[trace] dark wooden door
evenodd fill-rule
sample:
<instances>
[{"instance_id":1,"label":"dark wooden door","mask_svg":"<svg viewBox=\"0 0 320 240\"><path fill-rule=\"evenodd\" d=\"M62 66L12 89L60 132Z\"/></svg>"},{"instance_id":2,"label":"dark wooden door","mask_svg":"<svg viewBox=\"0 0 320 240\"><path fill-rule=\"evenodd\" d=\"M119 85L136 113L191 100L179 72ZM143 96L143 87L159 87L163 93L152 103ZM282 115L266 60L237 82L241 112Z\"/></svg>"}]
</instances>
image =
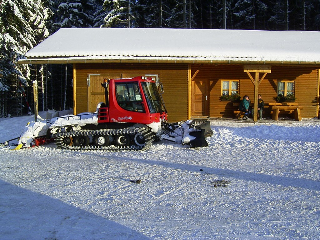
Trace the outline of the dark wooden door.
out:
<instances>
[{"instance_id":1,"label":"dark wooden door","mask_svg":"<svg viewBox=\"0 0 320 240\"><path fill-rule=\"evenodd\" d=\"M209 89L207 80L197 80L195 79L192 83L192 88L191 95L192 93L191 102L192 100L191 107L191 113L192 117L208 117L209 115L209 98L208 89Z\"/></svg>"}]
</instances>

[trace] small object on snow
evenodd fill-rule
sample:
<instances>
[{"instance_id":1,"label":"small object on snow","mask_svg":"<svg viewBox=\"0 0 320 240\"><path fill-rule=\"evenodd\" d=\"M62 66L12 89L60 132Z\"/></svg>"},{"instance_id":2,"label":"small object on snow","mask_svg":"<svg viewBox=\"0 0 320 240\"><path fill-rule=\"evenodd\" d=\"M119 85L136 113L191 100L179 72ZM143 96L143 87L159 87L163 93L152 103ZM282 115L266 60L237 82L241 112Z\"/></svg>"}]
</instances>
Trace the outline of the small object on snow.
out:
<instances>
[{"instance_id":1,"label":"small object on snow","mask_svg":"<svg viewBox=\"0 0 320 240\"><path fill-rule=\"evenodd\" d=\"M14 148L10 150L18 150L22 148L23 144L19 144Z\"/></svg>"},{"instance_id":2,"label":"small object on snow","mask_svg":"<svg viewBox=\"0 0 320 240\"><path fill-rule=\"evenodd\" d=\"M200 171L203 171L203 169L200 169Z\"/></svg>"},{"instance_id":3,"label":"small object on snow","mask_svg":"<svg viewBox=\"0 0 320 240\"><path fill-rule=\"evenodd\" d=\"M142 183L141 182L141 180L139 179L137 180L130 180L130 182L138 184Z\"/></svg>"},{"instance_id":4,"label":"small object on snow","mask_svg":"<svg viewBox=\"0 0 320 240\"><path fill-rule=\"evenodd\" d=\"M211 182L211 183L214 184L214 187L227 187L227 185L231 182L227 180L216 180Z\"/></svg>"}]
</instances>

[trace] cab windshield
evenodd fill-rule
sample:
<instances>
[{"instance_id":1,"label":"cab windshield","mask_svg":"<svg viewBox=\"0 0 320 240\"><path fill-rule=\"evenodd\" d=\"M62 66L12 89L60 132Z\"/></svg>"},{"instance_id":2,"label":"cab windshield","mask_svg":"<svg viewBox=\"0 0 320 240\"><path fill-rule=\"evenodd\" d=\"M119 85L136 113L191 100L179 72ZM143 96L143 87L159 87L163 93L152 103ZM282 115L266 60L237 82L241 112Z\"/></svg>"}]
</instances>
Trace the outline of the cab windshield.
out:
<instances>
[{"instance_id":1,"label":"cab windshield","mask_svg":"<svg viewBox=\"0 0 320 240\"><path fill-rule=\"evenodd\" d=\"M157 89L157 87L155 83L151 82L143 82L141 83L144 94L145 92L145 96L149 109L150 113L161 113L166 112L160 95Z\"/></svg>"},{"instance_id":2,"label":"cab windshield","mask_svg":"<svg viewBox=\"0 0 320 240\"><path fill-rule=\"evenodd\" d=\"M130 111L141 112L145 112L144 106L143 105L143 101L139 88L138 82L132 82L128 83L117 83L116 86L116 98L119 106L124 109Z\"/></svg>"}]
</instances>

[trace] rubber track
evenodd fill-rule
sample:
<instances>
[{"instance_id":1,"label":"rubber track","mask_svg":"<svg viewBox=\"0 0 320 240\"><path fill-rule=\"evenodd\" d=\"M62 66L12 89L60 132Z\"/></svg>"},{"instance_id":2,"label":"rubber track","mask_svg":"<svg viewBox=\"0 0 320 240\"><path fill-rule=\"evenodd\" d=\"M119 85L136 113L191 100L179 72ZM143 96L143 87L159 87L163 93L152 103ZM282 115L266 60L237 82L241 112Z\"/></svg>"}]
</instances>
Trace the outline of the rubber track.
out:
<instances>
[{"instance_id":1,"label":"rubber track","mask_svg":"<svg viewBox=\"0 0 320 240\"><path fill-rule=\"evenodd\" d=\"M81 130L59 133L55 134L55 142L58 147L59 148L73 150L103 150L112 151L135 150L146 150L150 148L154 139L154 135L149 128L145 127L141 128L137 127L129 127L131 128L119 129L112 129L90 130ZM112 136L114 140L119 136L130 136L130 145L126 145L122 146L116 145L113 143L107 146L100 146L90 143L86 146L81 146L67 145L62 141L66 136L71 138L79 136L86 136L92 139L95 135L106 136ZM132 139L138 133L144 136L145 140L144 146L136 145Z\"/></svg>"}]
</instances>

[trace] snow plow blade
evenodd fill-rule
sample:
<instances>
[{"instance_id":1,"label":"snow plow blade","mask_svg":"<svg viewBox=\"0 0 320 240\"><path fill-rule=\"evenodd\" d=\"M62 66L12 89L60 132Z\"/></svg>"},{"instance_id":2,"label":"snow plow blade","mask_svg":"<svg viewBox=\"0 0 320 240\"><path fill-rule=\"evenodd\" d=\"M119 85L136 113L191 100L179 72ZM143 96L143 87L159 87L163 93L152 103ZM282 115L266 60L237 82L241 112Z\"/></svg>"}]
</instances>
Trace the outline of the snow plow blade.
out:
<instances>
[{"instance_id":1,"label":"snow plow blade","mask_svg":"<svg viewBox=\"0 0 320 240\"><path fill-rule=\"evenodd\" d=\"M182 145L188 145L192 148L207 147L208 145L206 138L212 136L213 132L210 126L210 122L206 120L188 120L183 122L171 123L167 123L163 125L163 130L162 139L184 144Z\"/></svg>"},{"instance_id":2,"label":"snow plow blade","mask_svg":"<svg viewBox=\"0 0 320 240\"><path fill-rule=\"evenodd\" d=\"M193 120L193 124L196 129L202 130L204 131L203 134L205 138L208 137L212 136L213 135L213 131L211 129L210 125L210 121L206 120Z\"/></svg>"},{"instance_id":3,"label":"snow plow blade","mask_svg":"<svg viewBox=\"0 0 320 240\"><path fill-rule=\"evenodd\" d=\"M196 131L190 132L191 137L192 136L196 138L192 140L191 139L190 144L189 142L191 148L206 147L208 146L208 144L206 140L205 134L205 130L203 129L201 129Z\"/></svg>"},{"instance_id":4,"label":"snow plow blade","mask_svg":"<svg viewBox=\"0 0 320 240\"><path fill-rule=\"evenodd\" d=\"M195 138L189 142L189 144L191 148L206 147L208 146L208 144L206 140L206 138L211 136L213 135L213 131L211 129L210 125L210 121L206 120L192 120L192 122L190 125L191 128L192 126L196 130L189 133L189 135Z\"/></svg>"}]
</instances>

